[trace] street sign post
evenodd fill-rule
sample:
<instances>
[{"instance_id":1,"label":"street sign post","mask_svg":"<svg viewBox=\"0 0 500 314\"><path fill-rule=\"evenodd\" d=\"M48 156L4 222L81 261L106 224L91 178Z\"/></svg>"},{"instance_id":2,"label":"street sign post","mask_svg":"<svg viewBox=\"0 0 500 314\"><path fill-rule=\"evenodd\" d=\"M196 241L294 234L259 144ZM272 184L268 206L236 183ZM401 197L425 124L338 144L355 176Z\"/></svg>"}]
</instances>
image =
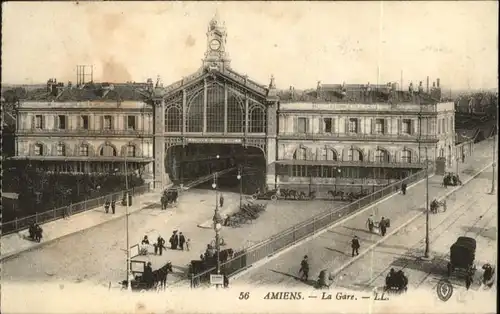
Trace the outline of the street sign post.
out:
<instances>
[{"instance_id":1,"label":"street sign post","mask_svg":"<svg viewBox=\"0 0 500 314\"><path fill-rule=\"evenodd\" d=\"M223 285L224 281L223 275L213 274L211 275L210 276L210 281L211 285Z\"/></svg>"}]
</instances>

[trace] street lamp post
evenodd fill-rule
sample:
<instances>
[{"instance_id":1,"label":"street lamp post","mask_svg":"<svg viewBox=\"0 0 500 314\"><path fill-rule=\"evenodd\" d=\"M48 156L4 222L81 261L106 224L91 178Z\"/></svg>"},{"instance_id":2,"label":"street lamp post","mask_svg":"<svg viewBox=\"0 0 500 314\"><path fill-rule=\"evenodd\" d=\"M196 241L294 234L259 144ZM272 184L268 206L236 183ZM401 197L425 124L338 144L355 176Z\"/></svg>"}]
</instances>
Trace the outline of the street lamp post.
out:
<instances>
[{"instance_id":1,"label":"street lamp post","mask_svg":"<svg viewBox=\"0 0 500 314\"><path fill-rule=\"evenodd\" d=\"M493 155L492 172L492 184L490 194L494 194L495 192L495 175L496 159L495 154L496 156L496 140L494 136L493 139Z\"/></svg>"},{"instance_id":2,"label":"street lamp post","mask_svg":"<svg viewBox=\"0 0 500 314\"><path fill-rule=\"evenodd\" d=\"M426 148L425 150L425 162L426 190L426 208L425 206L426 214L426 225L425 246L424 259L430 259L430 255L429 224L429 172L428 151ZM422 111L421 113L422 108L421 107L418 115L419 127L419 141L418 139L419 150L418 154L419 162L421 162L421 148L422 126Z\"/></svg>"},{"instance_id":3,"label":"street lamp post","mask_svg":"<svg viewBox=\"0 0 500 314\"><path fill-rule=\"evenodd\" d=\"M238 170L238 173L237 178L239 181L239 207L241 210L242 204L242 174L241 165Z\"/></svg>"},{"instance_id":4,"label":"street lamp post","mask_svg":"<svg viewBox=\"0 0 500 314\"><path fill-rule=\"evenodd\" d=\"M130 266L131 260L130 254L129 235L129 198L128 183L127 160L126 155L124 161L125 183L125 187L126 185L125 191L126 219L126 260L127 266L126 270L127 274L127 290L132 292L131 285L132 276L131 271L131 264Z\"/></svg>"},{"instance_id":5,"label":"street lamp post","mask_svg":"<svg viewBox=\"0 0 500 314\"><path fill-rule=\"evenodd\" d=\"M216 203L215 210L213 218L213 221L215 233L216 257L216 268L217 274L220 274L220 234L219 234L222 227L222 217L220 216L218 204L218 199L216 199ZM216 178L214 175L214 182L212 186L217 192L217 185L215 179Z\"/></svg>"}]
</instances>

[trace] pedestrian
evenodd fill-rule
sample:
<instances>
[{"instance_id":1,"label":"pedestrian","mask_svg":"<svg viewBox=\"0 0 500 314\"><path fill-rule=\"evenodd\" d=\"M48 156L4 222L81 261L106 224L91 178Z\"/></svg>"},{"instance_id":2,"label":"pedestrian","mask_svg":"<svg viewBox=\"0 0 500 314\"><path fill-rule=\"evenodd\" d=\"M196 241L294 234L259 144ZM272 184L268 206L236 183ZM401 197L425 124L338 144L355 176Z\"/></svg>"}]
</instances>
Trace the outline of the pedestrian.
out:
<instances>
[{"instance_id":1,"label":"pedestrian","mask_svg":"<svg viewBox=\"0 0 500 314\"><path fill-rule=\"evenodd\" d=\"M186 241L184 235L183 236L182 232L180 232L179 237L179 244L180 250L184 250L184 245Z\"/></svg>"},{"instance_id":2,"label":"pedestrian","mask_svg":"<svg viewBox=\"0 0 500 314\"><path fill-rule=\"evenodd\" d=\"M469 290L469 289L473 282L473 277L470 271L468 271L465 279L465 285L467 290Z\"/></svg>"},{"instance_id":3,"label":"pedestrian","mask_svg":"<svg viewBox=\"0 0 500 314\"><path fill-rule=\"evenodd\" d=\"M190 251L190 239L188 238L185 244L186 244L186 250L189 251Z\"/></svg>"},{"instance_id":4,"label":"pedestrian","mask_svg":"<svg viewBox=\"0 0 500 314\"><path fill-rule=\"evenodd\" d=\"M229 286L229 276L228 278L227 273L224 273L223 278L223 284L224 288L228 288Z\"/></svg>"},{"instance_id":5,"label":"pedestrian","mask_svg":"<svg viewBox=\"0 0 500 314\"><path fill-rule=\"evenodd\" d=\"M220 200L219 204L220 202L220 206L222 209L224 202L224 198L222 194L221 193L219 200Z\"/></svg>"},{"instance_id":6,"label":"pedestrian","mask_svg":"<svg viewBox=\"0 0 500 314\"><path fill-rule=\"evenodd\" d=\"M404 195L406 194L407 185L406 182L403 182L401 186L403 196Z\"/></svg>"},{"instance_id":7,"label":"pedestrian","mask_svg":"<svg viewBox=\"0 0 500 314\"><path fill-rule=\"evenodd\" d=\"M385 236L387 230L387 226L386 221L384 218L385 217L382 217L379 223L379 225L382 237L383 236Z\"/></svg>"},{"instance_id":8,"label":"pedestrian","mask_svg":"<svg viewBox=\"0 0 500 314\"><path fill-rule=\"evenodd\" d=\"M109 211L110 204L109 200L106 200L104 205L105 209L105 210L106 215Z\"/></svg>"},{"instance_id":9,"label":"pedestrian","mask_svg":"<svg viewBox=\"0 0 500 314\"><path fill-rule=\"evenodd\" d=\"M116 205L116 201L114 200L112 200L111 204L112 214L115 214Z\"/></svg>"},{"instance_id":10,"label":"pedestrian","mask_svg":"<svg viewBox=\"0 0 500 314\"><path fill-rule=\"evenodd\" d=\"M351 242L352 252L352 257L359 255L359 252L360 244L357 236L355 235L352 240Z\"/></svg>"},{"instance_id":11,"label":"pedestrian","mask_svg":"<svg viewBox=\"0 0 500 314\"><path fill-rule=\"evenodd\" d=\"M161 256L163 251L164 245L164 241L165 241L161 236L160 234L157 239L157 243L159 255Z\"/></svg>"},{"instance_id":12,"label":"pedestrian","mask_svg":"<svg viewBox=\"0 0 500 314\"><path fill-rule=\"evenodd\" d=\"M300 279L303 281L307 281L308 280L309 266L308 261L308 257L306 254L301 262L301 266L299 270Z\"/></svg>"},{"instance_id":13,"label":"pedestrian","mask_svg":"<svg viewBox=\"0 0 500 314\"><path fill-rule=\"evenodd\" d=\"M154 248L154 254L157 255L158 253L158 243L155 243L153 244Z\"/></svg>"},{"instance_id":14,"label":"pedestrian","mask_svg":"<svg viewBox=\"0 0 500 314\"><path fill-rule=\"evenodd\" d=\"M466 157L464 152L462 155L462 163L465 163L465 159Z\"/></svg>"},{"instance_id":15,"label":"pedestrian","mask_svg":"<svg viewBox=\"0 0 500 314\"><path fill-rule=\"evenodd\" d=\"M371 214L368 219L367 221L367 225L370 232L373 232L374 224L373 214Z\"/></svg>"}]
</instances>

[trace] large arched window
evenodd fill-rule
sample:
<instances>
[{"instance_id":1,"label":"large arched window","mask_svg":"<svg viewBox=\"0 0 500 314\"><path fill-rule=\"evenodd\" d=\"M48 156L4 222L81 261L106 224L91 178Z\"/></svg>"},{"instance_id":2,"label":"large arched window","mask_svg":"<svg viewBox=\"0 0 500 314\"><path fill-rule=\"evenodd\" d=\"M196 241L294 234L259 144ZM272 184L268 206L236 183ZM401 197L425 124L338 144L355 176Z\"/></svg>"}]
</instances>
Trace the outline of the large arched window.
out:
<instances>
[{"instance_id":1,"label":"large arched window","mask_svg":"<svg viewBox=\"0 0 500 314\"><path fill-rule=\"evenodd\" d=\"M412 154L411 151L407 150L403 150L401 154L401 162L404 163L411 163L412 158Z\"/></svg>"},{"instance_id":2,"label":"large arched window","mask_svg":"<svg viewBox=\"0 0 500 314\"><path fill-rule=\"evenodd\" d=\"M259 106L256 105L249 108L249 133L265 133L266 118L266 114L265 109Z\"/></svg>"},{"instance_id":3,"label":"large arched window","mask_svg":"<svg viewBox=\"0 0 500 314\"><path fill-rule=\"evenodd\" d=\"M186 118L187 127L186 125L187 132L203 132L203 107L204 95L203 90L201 90L192 96L187 103L187 120Z\"/></svg>"},{"instance_id":4,"label":"large arched window","mask_svg":"<svg viewBox=\"0 0 500 314\"><path fill-rule=\"evenodd\" d=\"M227 133L243 133L245 125L244 126L245 114L244 109L245 107L243 101L235 94L228 91L227 110Z\"/></svg>"},{"instance_id":5,"label":"large arched window","mask_svg":"<svg viewBox=\"0 0 500 314\"><path fill-rule=\"evenodd\" d=\"M350 148L348 151L348 160L351 161L357 162L359 161L363 161L363 156L361 152L358 149L354 148Z\"/></svg>"},{"instance_id":6,"label":"large arched window","mask_svg":"<svg viewBox=\"0 0 500 314\"><path fill-rule=\"evenodd\" d=\"M83 144L79 146L79 156L89 156L89 146L87 144Z\"/></svg>"},{"instance_id":7,"label":"large arched window","mask_svg":"<svg viewBox=\"0 0 500 314\"><path fill-rule=\"evenodd\" d=\"M224 108L224 99L225 95L224 88L214 83L207 91L207 120L207 124L206 131L213 133L224 133L224 119L225 115Z\"/></svg>"},{"instance_id":8,"label":"large arched window","mask_svg":"<svg viewBox=\"0 0 500 314\"><path fill-rule=\"evenodd\" d=\"M111 157L116 156L116 149L112 146L108 144L107 144L103 146L102 147L99 153L101 155L99 156Z\"/></svg>"},{"instance_id":9,"label":"large arched window","mask_svg":"<svg viewBox=\"0 0 500 314\"><path fill-rule=\"evenodd\" d=\"M307 152L305 148L299 148L294 152L293 159L296 160L306 160L307 156Z\"/></svg>"},{"instance_id":10,"label":"large arched window","mask_svg":"<svg viewBox=\"0 0 500 314\"><path fill-rule=\"evenodd\" d=\"M379 163L389 163L389 155L387 152L387 151L381 149L377 149L375 153L375 161Z\"/></svg>"},{"instance_id":11,"label":"large arched window","mask_svg":"<svg viewBox=\"0 0 500 314\"><path fill-rule=\"evenodd\" d=\"M180 107L176 106L170 106L166 109L165 114L165 131L168 132L180 132L183 130L181 129L182 123L182 110Z\"/></svg>"}]
</instances>

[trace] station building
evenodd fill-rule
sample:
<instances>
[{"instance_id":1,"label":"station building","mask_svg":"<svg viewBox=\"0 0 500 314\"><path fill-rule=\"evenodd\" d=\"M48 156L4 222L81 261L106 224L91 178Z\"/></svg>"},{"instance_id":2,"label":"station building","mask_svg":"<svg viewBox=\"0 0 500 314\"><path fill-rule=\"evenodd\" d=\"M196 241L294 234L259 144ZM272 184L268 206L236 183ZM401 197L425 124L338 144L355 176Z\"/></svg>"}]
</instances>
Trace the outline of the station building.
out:
<instances>
[{"instance_id":1,"label":"station building","mask_svg":"<svg viewBox=\"0 0 500 314\"><path fill-rule=\"evenodd\" d=\"M256 184L266 186L271 189L296 185L317 184L322 185L355 183L378 184L391 182L424 168L427 162L434 164L437 160L444 160L443 166L453 169L455 159L454 102L442 102L439 78L430 90L428 80L425 90L422 83L405 91L400 90L396 84L374 85L320 84L309 90L296 91L292 86L286 90L277 89L274 76L267 85L260 84L233 69L226 47L227 34L225 25L216 17L209 22L205 57L199 70L166 87L151 80L144 84L102 84L90 83L74 87L61 85L50 79L45 92L22 99L17 110L16 159L33 163L50 171L69 172L107 172L117 168L124 170L125 163L159 188L210 173L216 169L244 164L259 169L261 174Z\"/></svg>"}]
</instances>

